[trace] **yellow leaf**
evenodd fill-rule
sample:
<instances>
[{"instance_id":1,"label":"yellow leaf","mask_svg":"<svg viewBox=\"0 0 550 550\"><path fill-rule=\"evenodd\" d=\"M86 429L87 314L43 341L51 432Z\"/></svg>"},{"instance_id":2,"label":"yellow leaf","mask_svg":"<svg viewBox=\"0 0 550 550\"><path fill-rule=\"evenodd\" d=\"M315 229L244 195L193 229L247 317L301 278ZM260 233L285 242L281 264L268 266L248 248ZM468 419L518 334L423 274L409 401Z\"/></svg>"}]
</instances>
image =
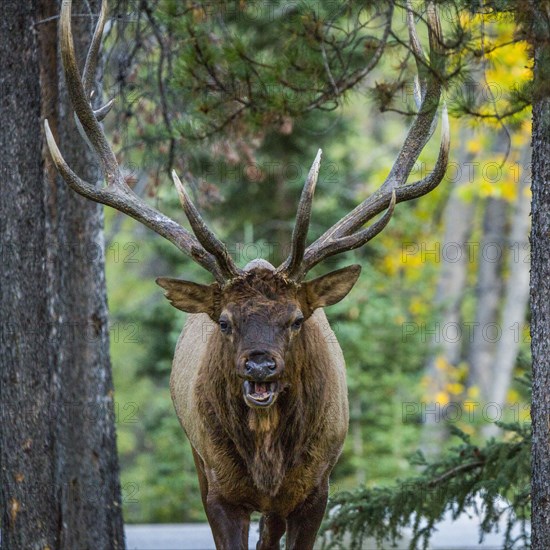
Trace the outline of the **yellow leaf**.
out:
<instances>
[{"instance_id":1,"label":"yellow leaf","mask_svg":"<svg viewBox=\"0 0 550 550\"><path fill-rule=\"evenodd\" d=\"M480 196L484 197L495 196L496 194L496 189L494 184L485 179L482 179L480 184L479 185L479 190Z\"/></svg>"},{"instance_id":2,"label":"yellow leaf","mask_svg":"<svg viewBox=\"0 0 550 550\"><path fill-rule=\"evenodd\" d=\"M516 186L513 181L509 180L502 183L501 189L501 194L502 198L510 202L515 202L517 195L517 190Z\"/></svg>"},{"instance_id":3,"label":"yellow leaf","mask_svg":"<svg viewBox=\"0 0 550 550\"><path fill-rule=\"evenodd\" d=\"M446 385L446 388L449 393L453 395L460 395L462 394L464 390L464 386L461 384L456 382L454 383L450 383Z\"/></svg>"},{"instance_id":4,"label":"yellow leaf","mask_svg":"<svg viewBox=\"0 0 550 550\"><path fill-rule=\"evenodd\" d=\"M435 397L435 402L442 406L446 405L450 402L449 396L446 392L440 391L439 393L438 391Z\"/></svg>"},{"instance_id":5,"label":"yellow leaf","mask_svg":"<svg viewBox=\"0 0 550 550\"><path fill-rule=\"evenodd\" d=\"M479 153L482 149L482 145L481 140L477 139L469 139L466 144L466 148L467 152L472 153Z\"/></svg>"},{"instance_id":6,"label":"yellow leaf","mask_svg":"<svg viewBox=\"0 0 550 550\"><path fill-rule=\"evenodd\" d=\"M436 357L435 361L435 365L438 370L443 371L447 370L449 365L448 364L444 357L440 355Z\"/></svg>"},{"instance_id":7,"label":"yellow leaf","mask_svg":"<svg viewBox=\"0 0 550 550\"><path fill-rule=\"evenodd\" d=\"M423 314L426 313L427 309L426 303L421 298L417 297L416 297L411 300L411 302L409 308L409 310L413 315L418 316Z\"/></svg>"},{"instance_id":8,"label":"yellow leaf","mask_svg":"<svg viewBox=\"0 0 550 550\"><path fill-rule=\"evenodd\" d=\"M512 388L508 390L506 399L508 404L509 403L515 403L519 402L521 398L519 394L516 390Z\"/></svg>"}]
</instances>

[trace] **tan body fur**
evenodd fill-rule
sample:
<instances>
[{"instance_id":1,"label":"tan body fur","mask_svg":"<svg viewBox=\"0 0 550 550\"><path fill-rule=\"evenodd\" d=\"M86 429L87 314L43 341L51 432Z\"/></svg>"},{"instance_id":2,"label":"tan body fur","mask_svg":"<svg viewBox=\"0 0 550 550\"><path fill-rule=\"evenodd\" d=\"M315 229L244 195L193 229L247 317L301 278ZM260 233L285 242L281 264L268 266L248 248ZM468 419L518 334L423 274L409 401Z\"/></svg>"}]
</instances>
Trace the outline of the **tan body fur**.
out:
<instances>
[{"instance_id":1,"label":"tan body fur","mask_svg":"<svg viewBox=\"0 0 550 550\"><path fill-rule=\"evenodd\" d=\"M177 414L193 448L202 460L209 491L214 491L230 502L266 513L274 512L286 518L319 485L325 483L340 453L348 426L348 407L344 357L322 309L318 309L305 323L292 352L287 359L287 369L293 372L291 385L269 410L252 409L246 406L240 394L240 385L235 374L233 355L223 348L227 346L215 323L205 314L190 315L177 344L170 384L172 397ZM263 487L254 486L254 477Z\"/></svg>"}]
</instances>

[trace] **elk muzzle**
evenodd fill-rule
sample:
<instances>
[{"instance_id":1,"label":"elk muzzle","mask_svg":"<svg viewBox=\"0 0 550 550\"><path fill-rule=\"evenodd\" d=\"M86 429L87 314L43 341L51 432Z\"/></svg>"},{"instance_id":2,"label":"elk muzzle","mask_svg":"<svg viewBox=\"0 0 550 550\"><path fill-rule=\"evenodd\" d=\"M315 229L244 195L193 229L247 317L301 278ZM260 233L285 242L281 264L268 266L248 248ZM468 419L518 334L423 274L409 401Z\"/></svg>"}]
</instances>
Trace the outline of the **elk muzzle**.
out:
<instances>
[{"instance_id":1,"label":"elk muzzle","mask_svg":"<svg viewBox=\"0 0 550 550\"><path fill-rule=\"evenodd\" d=\"M254 351L243 355L240 361L241 367L239 370L239 376L244 379L243 386L243 394L246 404L251 407L267 408L274 403L281 388L279 380L284 368L284 364L283 360L267 352L261 351Z\"/></svg>"}]
</instances>

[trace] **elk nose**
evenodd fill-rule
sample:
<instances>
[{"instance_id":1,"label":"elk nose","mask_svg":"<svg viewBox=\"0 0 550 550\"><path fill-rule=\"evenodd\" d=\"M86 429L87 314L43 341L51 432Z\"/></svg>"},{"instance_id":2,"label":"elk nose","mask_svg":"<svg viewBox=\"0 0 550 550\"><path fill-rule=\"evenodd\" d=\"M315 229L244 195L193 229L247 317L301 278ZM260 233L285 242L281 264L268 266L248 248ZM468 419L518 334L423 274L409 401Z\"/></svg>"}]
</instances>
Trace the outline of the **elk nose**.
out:
<instances>
[{"instance_id":1,"label":"elk nose","mask_svg":"<svg viewBox=\"0 0 550 550\"><path fill-rule=\"evenodd\" d=\"M252 353L245 362L245 372L247 377L256 381L260 381L264 380L274 373L277 367L276 363L271 356L265 353Z\"/></svg>"}]
</instances>

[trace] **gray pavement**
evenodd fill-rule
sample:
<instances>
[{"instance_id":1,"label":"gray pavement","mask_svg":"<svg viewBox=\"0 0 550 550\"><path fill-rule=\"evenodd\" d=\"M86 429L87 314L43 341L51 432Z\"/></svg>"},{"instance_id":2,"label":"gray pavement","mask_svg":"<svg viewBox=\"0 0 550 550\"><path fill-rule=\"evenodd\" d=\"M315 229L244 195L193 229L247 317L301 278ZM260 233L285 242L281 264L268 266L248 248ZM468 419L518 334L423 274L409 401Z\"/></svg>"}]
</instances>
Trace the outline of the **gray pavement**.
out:
<instances>
[{"instance_id":1,"label":"gray pavement","mask_svg":"<svg viewBox=\"0 0 550 550\"><path fill-rule=\"evenodd\" d=\"M127 550L215 550L213 538L208 524L157 524L155 525L129 525L125 527ZM255 549L258 538L258 524L251 525L249 540L251 549Z\"/></svg>"},{"instance_id":2,"label":"gray pavement","mask_svg":"<svg viewBox=\"0 0 550 550\"><path fill-rule=\"evenodd\" d=\"M126 525L127 550L216 550L208 524L182 524L176 525ZM479 525L477 519L463 515L453 522L449 516L439 525L438 530L431 539L429 550L472 550L476 549L493 550L501 550L504 530L504 524L500 527L500 532L486 535L482 544L479 543ZM254 550L258 537L258 524L252 524L250 531L250 548ZM375 550L375 544L367 544L364 550ZM406 536L402 545L397 546L399 550L407 548ZM393 547L388 543L388 550Z\"/></svg>"}]
</instances>

